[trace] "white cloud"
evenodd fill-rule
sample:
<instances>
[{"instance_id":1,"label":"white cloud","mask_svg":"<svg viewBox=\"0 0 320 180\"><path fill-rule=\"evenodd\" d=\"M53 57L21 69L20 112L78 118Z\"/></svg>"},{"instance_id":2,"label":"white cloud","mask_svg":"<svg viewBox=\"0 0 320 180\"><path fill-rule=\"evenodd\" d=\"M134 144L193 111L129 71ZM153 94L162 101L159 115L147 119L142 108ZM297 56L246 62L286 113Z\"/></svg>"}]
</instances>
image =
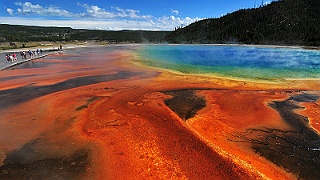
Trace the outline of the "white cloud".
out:
<instances>
[{"instance_id":1,"label":"white cloud","mask_svg":"<svg viewBox=\"0 0 320 180\"><path fill-rule=\"evenodd\" d=\"M164 16L164 17L158 19L144 20L145 19L137 20L123 20L115 19L105 20L83 19L75 19L53 20L44 19L36 18L38 19L32 18L10 17L1 17L1 23L10 24L24 25L47 26L70 27L77 29L91 29L114 30L125 30L123 29L130 30L172 30L178 26L185 26L199 19L199 18L195 19L187 18L189 17L183 19L177 18L173 16L168 17Z\"/></svg>"},{"instance_id":2,"label":"white cloud","mask_svg":"<svg viewBox=\"0 0 320 180\"><path fill-rule=\"evenodd\" d=\"M8 24L25 25L48 26L67 27L71 27L77 29L90 29L113 30L121 30L125 29L136 30L169 30L165 28L167 27L155 27L151 22L143 20L144 21L128 20L111 20L107 21L103 20L77 19L53 20L44 19L36 18L38 19L32 18L10 17L2 17L1 19L1 23Z\"/></svg>"},{"instance_id":3,"label":"white cloud","mask_svg":"<svg viewBox=\"0 0 320 180\"><path fill-rule=\"evenodd\" d=\"M80 16L82 17L86 17L103 18L114 18L116 15L113 13L109 12L104 9L97 6L90 6L87 4L82 4L78 3L78 5L84 7L86 9L86 13L81 13Z\"/></svg>"},{"instance_id":4,"label":"white cloud","mask_svg":"<svg viewBox=\"0 0 320 180\"><path fill-rule=\"evenodd\" d=\"M167 27L171 27L172 29L178 26L180 26L184 27L196 21L201 20L200 18L191 18L189 17L181 18L173 16L164 16L162 17L157 19L157 21L159 25L163 25Z\"/></svg>"},{"instance_id":5,"label":"white cloud","mask_svg":"<svg viewBox=\"0 0 320 180\"><path fill-rule=\"evenodd\" d=\"M15 11L21 15L38 15L37 21L30 18L23 17L17 18L13 18L7 22L1 22L4 23L25 25L54 26L69 26L77 29L81 28L86 29L100 29L117 30L128 29L141 30L139 29L148 30L172 30L178 26L185 26L201 19L187 17L183 18L177 17L173 15L160 17L159 18L149 15L141 15L139 10L129 9L125 9L118 7L111 7L109 11L98 6L78 3L77 5L84 8L83 12L75 14L54 6L43 7L38 4L33 4L29 2L18 2L14 4L20 7ZM42 16L67 17L66 19L54 20L39 18ZM8 14L13 14L14 10L9 8L7 10ZM179 14L179 10L172 10L172 13ZM4 21L9 18L0 18Z\"/></svg>"},{"instance_id":6,"label":"white cloud","mask_svg":"<svg viewBox=\"0 0 320 180\"><path fill-rule=\"evenodd\" d=\"M104 9L97 6L91 6L87 4L84 4L78 3L79 6L81 6L86 9L86 12L84 13L79 14L80 17L84 17L99 18L103 19L118 18L140 19L148 19L152 17L153 16L147 15L140 15L140 11L139 10L127 9L123 9L119 7L111 7L111 10L114 10L112 11L108 11Z\"/></svg>"},{"instance_id":7,"label":"white cloud","mask_svg":"<svg viewBox=\"0 0 320 180\"><path fill-rule=\"evenodd\" d=\"M171 10L172 14L179 15L179 11L177 10L172 10L174 9Z\"/></svg>"},{"instance_id":8,"label":"white cloud","mask_svg":"<svg viewBox=\"0 0 320 180\"><path fill-rule=\"evenodd\" d=\"M75 15L65 10L63 10L57 7L51 6L47 7L43 7L37 4L35 5L29 2L23 2L25 3L17 2L14 4L21 7L22 8L18 8L17 11L20 15L29 15L33 14L45 16L59 16L68 17L72 17Z\"/></svg>"},{"instance_id":9,"label":"white cloud","mask_svg":"<svg viewBox=\"0 0 320 180\"><path fill-rule=\"evenodd\" d=\"M140 11L138 10L128 9L124 9L117 7L111 7L111 8L116 10L117 11L117 15L120 17L136 18L141 18L140 14L139 16Z\"/></svg>"},{"instance_id":10,"label":"white cloud","mask_svg":"<svg viewBox=\"0 0 320 180\"><path fill-rule=\"evenodd\" d=\"M265 6L271 3L273 1L266 1L268 2L264 2L263 5L265 5Z\"/></svg>"},{"instance_id":11,"label":"white cloud","mask_svg":"<svg viewBox=\"0 0 320 180\"><path fill-rule=\"evenodd\" d=\"M13 15L14 10L10 8L8 8L6 9L9 14L12 15Z\"/></svg>"}]
</instances>

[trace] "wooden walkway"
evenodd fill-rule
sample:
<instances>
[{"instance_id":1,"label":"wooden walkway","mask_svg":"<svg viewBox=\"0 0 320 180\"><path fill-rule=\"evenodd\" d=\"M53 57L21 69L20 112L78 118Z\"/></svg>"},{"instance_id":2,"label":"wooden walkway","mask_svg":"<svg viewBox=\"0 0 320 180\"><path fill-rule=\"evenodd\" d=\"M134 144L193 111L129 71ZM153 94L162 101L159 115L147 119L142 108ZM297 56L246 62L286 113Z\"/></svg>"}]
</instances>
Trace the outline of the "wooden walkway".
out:
<instances>
[{"instance_id":1,"label":"wooden walkway","mask_svg":"<svg viewBox=\"0 0 320 180\"><path fill-rule=\"evenodd\" d=\"M0 56L2 61L0 63L0 71L5 70L17 65L27 62L37 59L43 58L48 55L58 53L62 51L44 51L42 54L42 55L35 56L31 58L26 59L22 59L19 52L16 52L17 56L17 60L12 62L8 62L5 58L5 54L7 53L1 53Z\"/></svg>"}]
</instances>

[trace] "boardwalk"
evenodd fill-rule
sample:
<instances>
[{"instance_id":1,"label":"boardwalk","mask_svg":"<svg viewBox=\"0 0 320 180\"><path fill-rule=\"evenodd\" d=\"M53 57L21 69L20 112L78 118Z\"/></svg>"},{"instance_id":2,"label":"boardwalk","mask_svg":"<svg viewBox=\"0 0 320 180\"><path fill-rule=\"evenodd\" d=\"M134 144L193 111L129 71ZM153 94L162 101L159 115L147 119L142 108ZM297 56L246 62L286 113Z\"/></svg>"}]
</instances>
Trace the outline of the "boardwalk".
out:
<instances>
[{"instance_id":1,"label":"boardwalk","mask_svg":"<svg viewBox=\"0 0 320 180\"><path fill-rule=\"evenodd\" d=\"M6 60L5 55L8 54L4 52L0 53L0 70L3 70L8 69L14 66L27 62L32 61L32 60L42 58L50 54L60 52L56 50L46 50L40 55L38 55L31 58L23 59L22 58L20 55L20 52L15 52L17 55L17 61L9 62ZM7 52L10 53L14 53L12 52Z\"/></svg>"}]
</instances>

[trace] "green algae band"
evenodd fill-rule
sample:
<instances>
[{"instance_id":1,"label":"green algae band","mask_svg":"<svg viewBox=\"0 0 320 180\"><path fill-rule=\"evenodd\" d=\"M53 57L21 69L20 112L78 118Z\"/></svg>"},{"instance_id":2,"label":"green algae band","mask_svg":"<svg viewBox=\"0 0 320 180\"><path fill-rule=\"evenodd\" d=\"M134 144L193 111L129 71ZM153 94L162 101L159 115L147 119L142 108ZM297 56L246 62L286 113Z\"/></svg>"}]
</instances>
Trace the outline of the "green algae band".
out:
<instances>
[{"instance_id":1,"label":"green algae band","mask_svg":"<svg viewBox=\"0 0 320 180\"><path fill-rule=\"evenodd\" d=\"M315 79L320 78L320 51L289 48L272 48L248 46L227 46L205 45L150 45L148 46L143 46L138 53L139 53L143 63L150 66L178 71L185 73L204 74L213 74L228 77L255 79L287 79L291 78L298 79Z\"/></svg>"}]
</instances>

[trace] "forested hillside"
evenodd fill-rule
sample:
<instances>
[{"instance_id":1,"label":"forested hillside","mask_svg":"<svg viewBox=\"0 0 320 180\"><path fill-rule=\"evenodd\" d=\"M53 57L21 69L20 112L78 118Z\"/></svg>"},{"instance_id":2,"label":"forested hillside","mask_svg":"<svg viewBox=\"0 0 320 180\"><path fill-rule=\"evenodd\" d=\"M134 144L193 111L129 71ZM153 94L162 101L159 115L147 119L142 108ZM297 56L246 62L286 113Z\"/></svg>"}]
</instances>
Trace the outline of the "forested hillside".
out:
<instances>
[{"instance_id":1,"label":"forested hillside","mask_svg":"<svg viewBox=\"0 0 320 180\"><path fill-rule=\"evenodd\" d=\"M144 31L140 30L134 31L116 31L94 30L73 29L68 27L49 27L27 26L2 24L0 25L0 42L19 42L42 41L57 41L88 40L96 40L107 41L111 43L118 43L122 42L131 43L145 43L150 42L155 43L159 43L163 41L165 36L168 32L164 31Z\"/></svg>"},{"instance_id":2,"label":"forested hillside","mask_svg":"<svg viewBox=\"0 0 320 180\"><path fill-rule=\"evenodd\" d=\"M171 32L167 31L115 31L93 30L84 30L74 29L67 27L47 27L27 26L0 24L0 42L19 42L42 41L49 41L96 40L107 41L111 43L118 43L122 42L129 43L161 43L165 42L174 43L234 43L257 44L292 45L297 45L320 46L320 0L280 0L275 1L268 5L257 8L239 10L219 18L213 18L201 20L183 28L179 28L175 31Z\"/></svg>"},{"instance_id":3,"label":"forested hillside","mask_svg":"<svg viewBox=\"0 0 320 180\"><path fill-rule=\"evenodd\" d=\"M275 1L268 5L257 8L247 9L243 9L224 16L220 18L213 18L200 21L183 28L179 28L166 36L166 40L171 43L235 43L258 44L271 44L294 45L299 45L320 46L320 0L282 0L278 1Z\"/></svg>"}]
</instances>

